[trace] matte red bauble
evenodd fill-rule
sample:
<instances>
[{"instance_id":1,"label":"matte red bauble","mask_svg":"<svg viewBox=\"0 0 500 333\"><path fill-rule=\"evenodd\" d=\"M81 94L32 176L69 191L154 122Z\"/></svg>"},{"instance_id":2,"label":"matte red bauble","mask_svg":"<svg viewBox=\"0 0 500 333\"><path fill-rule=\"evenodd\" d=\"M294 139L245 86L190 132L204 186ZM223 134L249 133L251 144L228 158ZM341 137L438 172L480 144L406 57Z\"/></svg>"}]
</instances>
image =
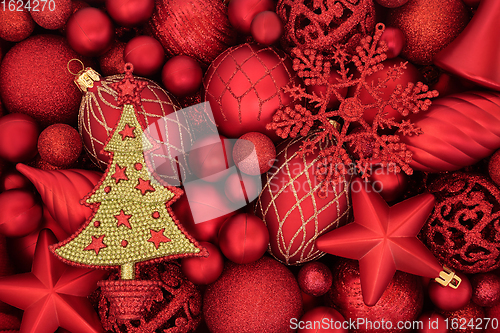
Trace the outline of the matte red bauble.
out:
<instances>
[{"instance_id":1,"label":"matte red bauble","mask_svg":"<svg viewBox=\"0 0 500 333\"><path fill-rule=\"evenodd\" d=\"M451 312L442 312L443 317L450 323L455 322L460 324L458 325L449 325L449 333L478 333L483 332L486 325L460 325L465 321L462 319L466 319L466 323L470 322L475 323L477 322L476 318L486 318L485 312L483 308L479 306L472 302L469 303L469 304L463 307L459 310ZM490 329L492 325L492 321L490 321ZM494 317L488 317L493 319ZM496 319L498 320L498 316Z\"/></svg>"},{"instance_id":2,"label":"matte red bauble","mask_svg":"<svg viewBox=\"0 0 500 333\"><path fill-rule=\"evenodd\" d=\"M200 86L201 86L203 75L202 69L197 61L191 57L183 55L179 55L168 60L165 64L162 70L162 81L167 91L168 91L177 96L183 96L192 94L198 91Z\"/></svg>"},{"instance_id":3,"label":"matte red bauble","mask_svg":"<svg viewBox=\"0 0 500 333\"><path fill-rule=\"evenodd\" d=\"M408 183L408 176L403 173L399 173L389 172L387 168L379 166L373 170L371 175L369 179L373 187L374 191L379 192L385 201L389 202L394 201L402 197L407 187Z\"/></svg>"},{"instance_id":4,"label":"matte red bauble","mask_svg":"<svg viewBox=\"0 0 500 333\"><path fill-rule=\"evenodd\" d=\"M43 130L38 139L38 151L42 159L51 164L60 167L68 167L75 163L79 156L82 150L82 140L77 130L70 126L65 124L54 124Z\"/></svg>"},{"instance_id":5,"label":"matte red bauble","mask_svg":"<svg viewBox=\"0 0 500 333\"><path fill-rule=\"evenodd\" d=\"M1 158L14 163L27 161L33 158L37 153L37 140L40 133L38 123L32 118L23 114L13 113L0 118L0 158Z\"/></svg>"},{"instance_id":6,"label":"matte red bauble","mask_svg":"<svg viewBox=\"0 0 500 333\"><path fill-rule=\"evenodd\" d=\"M385 53L388 59L398 57L406 43L405 37L403 33L400 29L393 27L386 27L379 41L384 41L389 49Z\"/></svg>"},{"instance_id":7,"label":"matte red bauble","mask_svg":"<svg viewBox=\"0 0 500 333\"><path fill-rule=\"evenodd\" d=\"M36 26L29 12L23 9L19 11L15 10L6 10L2 8L0 11L0 38L12 42L18 42L23 40L30 36ZM8 2L4 5L8 7Z\"/></svg>"},{"instance_id":8,"label":"matte red bauble","mask_svg":"<svg viewBox=\"0 0 500 333\"><path fill-rule=\"evenodd\" d=\"M290 319L299 317L302 311L302 303L300 291L293 274L283 265L268 257L264 257L253 263L242 265L226 262L225 268L220 278L214 283L208 286L204 295L203 304L203 314L210 332L219 333L253 333L257 332L278 333L284 333L293 332L290 326Z\"/></svg>"},{"instance_id":9,"label":"matte red bauble","mask_svg":"<svg viewBox=\"0 0 500 333\"><path fill-rule=\"evenodd\" d=\"M245 264L256 261L262 257L266 251L269 243L269 233L263 221L254 215L246 214L237 214L226 220L219 230L219 246L223 254L230 260L238 264Z\"/></svg>"},{"instance_id":10,"label":"matte red bauble","mask_svg":"<svg viewBox=\"0 0 500 333\"><path fill-rule=\"evenodd\" d=\"M316 239L321 235L346 223L350 212L348 179L340 179L334 190L330 189L325 198L320 197L319 192L321 183L316 180L315 171L318 159L317 153L300 156L299 151L304 138L298 138L284 142L277 147L278 152L274 166L266 175L265 184L256 204L255 211L257 216L261 217L266 224L270 234L270 253L277 259L289 265L299 264L314 260L324 255L324 252L318 250L315 244ZM304 139L313 139L314 133ZM319 149L324 149L328 142Z\"/></svg>"},{"instance_id":11,"label":"matte red bauble","mask_svg":"<svg viewBox=\"0 0 500 333\"><path fill-rule=\"evenodd\" d=\"M429 296L434 305L443 311L455 311L460 309L467 305L470 302L472 294L472 289L471 284L466 276L462 274L457 274L462 280L460 284L457 289L455 289L448 287L444 287L435 281L431 281L428 287Z\"/></svg>"},{"instance_id":12,"label":"matte red bauble","mask_svg":"<svg viewBox=\"0 0 500 333\"><path fill-rule=\"evenodd\" d=\"M262 133L256 132L251 132L241 136L235 143L233 149L233 159L238 169L247 174L256 176L264 173L270 170L275 161L276 155L276 149L271 139Z\"/></svg>"},{"instance_id":13,"label":"matte red bauble","mask_svg":"<svg viewBox=\"0 0 500 333\"><path fill-rule=\"evenodd\" d=\"M275 6L274 2L271 0L231 0L228 5L228 15L229 21L234 28L239 31L245 34L249 34L251 29L251 25L253 20L256 15L264 11L274 10Z\"/></svg>"},{"instance_id":14,"label":"matte red bauble","mask_svg":"<svg viewBox=\"0 0 500 333\"><path fill-rule=\"evenodd\" d=\"M136 26L144 23L148 21L152 14L154 9L155 4L155 0L105 0L106 8L108 13L115 22L122 26L129 27Z\"/></svg>"},{"instance_id":15,"label":"matte red bauble","mask_svg":"<svg viewBox=\"0 0 500 333\"><path fill-rule=\"evenodd\" d=\"M345 320L341 314L336 310L330 307L320 306L322 307L317 307L305 313L299 320L303 323L298 325L299 327L296 333L348 333L344 323Z\"/></svg>"},{"instance_id":16,"label":"matte red bauble","mask_svg":"<svg viewBox=\"0 0 500 333\"><path fill-rule=\"evenodd\" d=\"M115 41L109 50L99 57L99 65L103 75L109 76L111 75L124 74L124 69L125 63L123 54L125 49L126 43L121 42L119 41Z\"/></svg>"},{"instance_id":17,"label":"matte red bauble","mask_svg":"<svg viewBox=\"0 0 500 333\"><path fill-rule=\"evenodd\" d=\"M79 10L72 15L67 22L66 33L67 40L72 48L78 53L82 55L91 57L100 55L106 51L113 41L114 29L113 25L109 17L102 11L96 8L88 7Z\"/></svg>"},{"instance_id":18,"label":"matte red bauble","mask_svg":"<svg viewBox=\"0 0 500 333\"><path fill-rule=\"evenodd\" d=\"M224 267L224 260L221 253L217 247L211 243L207 242L200 242L200 245L206 249L209 253L207 257L197 257L183 258L181 261L181 267L184 274L192 283L205 285L213 283L218 279L222 272Z\"/></svg>"},{"instance_id":19,"label":"matte red bauble","mask_svg":"<svg viewBox=\"0 0 500 333\"><path fill-rule=\"evenodd\" d=\"M37 35L15 45L5 56L0 67L0 96L5 106L9 111L26 114L34 118L44 126L56 123L67 123L72 124L76 123L78 108L81 96L71 77L67 71L67 64L70 59L81 57L70 48L63 37L52 35Z\"/></svg>"},{"instance_id":20,"label":"matte red bauble","mask_svg":"<svg viewBox=\"0 0 500 333\"><path fill-rule=\"evenodd\" d=\"M160 43L154 38L147 36L137 36L128 42L124 51L124 59L126 63L132 63L134 67L134 73L138 75L150 76L159 71L164 62L165 53Z\"/></svg>"},{"instance_id":21,"label":"matte red bauble","mask_svg":"<svg viewBox=\"0 0 500 333\"><path fill-rule=\"evenodd\" d=\"M59 29L63 27L72 13L72 0L53 0L46 3L42 1L40 3L40 7L38 11L34 10L34 9L30 12L33 19L37 24L46 29L53 30ZM37 4L33 1L30 6Z\"/></svg>"},{"instance_id":22,"label":"matte red bauble","mask_svg":"<svg viewBox=\"0 0 500 333\"><path fill-rule=\"evenodd\" d=\"M32 191L25 190L13 189L4 192L0 194L0 211L3 211L0 215L0 233L8 237L20 237L25 236L37 229L40 224L42 217L42 208Z\"/></svg>"},{"instance_id":23,"label":"matte red bauble","mask_svg":"<svg viewBox=\"0 0 500 333\"><path fill-rule=\"evenodd\" d=\"M251 33L253 38L259 43L265 45L271 45L279 40L283 33L283 26L281 21L277 14L273 11L265 11L256 15L252 21L251 28Z\"/></svg>"},{"instance_id":24,"label":"matte red bauble","mask_svg":"<svg viewBox=\"0 0 500 333\"><path fill-rule=\"evenodd\" d=\"M29 189L32 185L30 181L24 176L14 168L4 170L0 172L0 192L13 189Z\"/></svg>"},{"instance_id":25,"label":"matte red bauble","mask_svg":"<svg viewBox=\"0 0 500 333\"><path fill-rule=\"evenodd\" d=\"M229 168L233 166L232 151L232 141L220 135L211 135L198 140L194 143L189 153L189 166L193 173L200 179L210 182L218 182L230 174Z\"/></svg>"},{"instance_id":26,"label":"matte red bauble","mask_svg":"<svg viewBox=\"0 0 500 333\"><path fill-rule=\"evenodd\" d=\"M270 123L275 112L279 108L292 102L290 96L283 91L288 84L299 82L292 68L292 62L286 54L274 48L260 46L256 44L243 44L226 50L213 62L204 77L205 99L209 102L212 109L215 121L221 134L231 138L236 138L248 132L262 132L273 139L277 138L273 130L266 130L266 124Z\"/></svg>"},{"instance_id":27,"label":"matte red bauble","mask_svg":"<svg viewBox=\"0 0 500 333\"><path fill-rule=\"evenodd\" d=\"M448 333L447 324L443 316L435 312L430 313L425 313L418 318L418 321L422 323L420 327L416 329L416 333Z\"/></svg>"},{"instance_id":28,"label":"matte red bauble","mask_svg":"<svg viewBox=\"0 0 500 333\"><path fill-rule=\"evenodd\" d=\"M249 203L256 199L259 195L261 188L262 188L260 176L249 176L245 174L235 172L229 175L225 182L224 187L224 191L228 199L235 204L242 206L244 206Z\"/></svg>"},{"instance_id":29,"label":"matte red bauble","mask_svg":"<svg viewBox=\"0 0 500 333\"><path fill-rule=\"evenodd\" d=\"M472 301L476 304L483 307L492 307L500 304L500 276L492 273L488 273L484 274L477 274L472 276L470 281L472 286Z\"/></svg>"},{"instance_id":30,"label":"matte red bauble","mask_svg":"<svg viewBox=\"0 0 500 333\"><path fill-rule=\"evenodd\" d=\"M314 262L307 263L301 268L298 274L297 278L300 289L305 293L317 297L324 295L330 288L332 284L332 273L328 267L324 264L317 261L312 261Z\"/></svg>"}]
</instances>

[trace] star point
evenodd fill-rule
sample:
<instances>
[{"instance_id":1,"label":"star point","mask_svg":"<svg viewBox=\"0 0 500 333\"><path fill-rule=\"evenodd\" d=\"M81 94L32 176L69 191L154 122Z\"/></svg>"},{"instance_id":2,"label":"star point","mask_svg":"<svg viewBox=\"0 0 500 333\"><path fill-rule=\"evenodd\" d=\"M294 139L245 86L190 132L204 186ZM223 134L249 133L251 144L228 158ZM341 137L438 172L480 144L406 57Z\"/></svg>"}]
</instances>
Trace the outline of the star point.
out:
<instances>
[{"instance_id":1,"label":"star point","mask_svg":"<svg viewBox=\"0 0 500 333\"><path fill-rule=\"evenodd\" d=\"M170 239L166 237L163 233L164 233L165 228L163 228L158 231L152 230L153 229L150 230L151 234L151 238L147 240L155 245L156 249L158 249L161 243L166 243L171 241Z\"/></svg>"}]
</instances>

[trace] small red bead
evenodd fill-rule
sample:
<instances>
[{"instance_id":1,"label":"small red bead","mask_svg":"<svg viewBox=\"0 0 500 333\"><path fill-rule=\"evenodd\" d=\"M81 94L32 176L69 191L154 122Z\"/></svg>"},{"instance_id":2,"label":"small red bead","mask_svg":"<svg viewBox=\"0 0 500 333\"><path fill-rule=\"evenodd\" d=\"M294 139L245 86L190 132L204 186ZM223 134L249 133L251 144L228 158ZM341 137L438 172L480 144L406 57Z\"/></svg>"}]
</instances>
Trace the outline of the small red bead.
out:
<instances>
[{"instance_id":1,"label":"small red bead","mask_svg":"<svg viewBox=\"0 0 500 333\"><path fill-rule=\"evenodd\" d=\"M137 171L140 171L142 169L143 165L140 163L136 163L134 166Z\"/></svg>"},{"instance_id":2,"label":"small red bead","mask_svg":"<svg viewBox=\"0 0 500 333\"><path fill-rule=\"evenodd\" d=\"M104 188L104 192L107 193L109 193L111 191L111 187L109 186L108 186Z\"/></svg>"},{"instance_id":3,"label":"small red bead","mask_svg":"<svg viewBox=\"0 0 500 333\"><path fill-rule=\"evenodd\" d=\"M158 219L160 216L159 212L157 211L155 211L152 215L153 218Z\"/></svg>"},{"instance_id":4,"label":"small red bead","mask_svg":"<svg viewBox=\"0 0 500 333\"><path fill-rule=\"evenodd\" d=\"M124 247L124 248L128 245L128 241L126 240L122 240L121 243L122 247Z\"/></svg>"},{"instance_id":5,"label":"small red bead","mask_svg":"<svg viewBox=\"0 0 500 333\"><path fill-rule=\"evenodd\" d=\"M99 227L100 226L100 222L98 221L94 221L94 227Z\"/></svg>"}]
</instances>

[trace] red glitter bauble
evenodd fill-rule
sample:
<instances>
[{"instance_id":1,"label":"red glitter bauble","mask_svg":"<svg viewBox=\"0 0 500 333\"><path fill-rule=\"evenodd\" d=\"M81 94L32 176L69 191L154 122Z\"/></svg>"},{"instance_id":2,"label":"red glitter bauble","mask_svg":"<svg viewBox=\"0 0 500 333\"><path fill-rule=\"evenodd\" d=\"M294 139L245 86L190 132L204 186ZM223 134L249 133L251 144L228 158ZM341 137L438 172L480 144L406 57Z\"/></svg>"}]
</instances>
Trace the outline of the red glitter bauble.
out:
<instances>
[{"instance_id":1,"label":"red glitter bauble","mask_svg":"<svg viewBox=\"0 0 500 333\"><path fill-rule=\"evenodd\" d=\"M192 57L201 63L207 66L222 52L235 43L236 39L236 31L230 26L227 15L227 7L219 0L156 0L156 6L150 21L149 22L149 27L154 37L159 40L166 52L172 56L179 55L186 55Z\"/></svg>"},{"instance_id":2,"label":"red glitter bauble","mask_svg":"<svg viewBox=\"0 0 500 333\"><path fill-rule=\"evenodd\" d=\"M260 192L261 188L261 184L260 177L250 176L245 174L237 173L233 173L228 176L225 182L224 191L228 199L232 202L238 205L243 206L257 198Z\"/></svg>"},{"instance_id":3,"label":"red glitter bauble","mask_svg":"<svg viewBox=\"0 0 500 333\"><path fill-rule=\"evenodd\" d=\"M398 28L403 32L406 42L401 54L405 58L416 64L423 65L431 64L434 57L439 51L443 49L456 38L465 27L469 20L469 13L462 0L451 0L447 1L433 0L410 0L403 6L390 10L387 19L387 25Z\"/></svg>"},{"instance_id":4,"label":"red glitter bauble","mask_svg":"<svg viewBox=\"0 0 500 333\"><path fill-rule=\"evenodd\" d=\"M336 44L343 44L349 51L353 51L358 44L362 37L371 33L375 25L375 11L373 0L355 0L344 3L339 1L332 2L327 0L312 1L300 0L279 0L276 11L285 25L285 31L282 41L283 47L288 50L296 46L302 50L307 49L328 52L333 51Z\"/></svg>"},{"instance_id":5,"label":"red glitter bauble","mask_svg":"<svg viewBox=\"0 0 500 333\"><path fill-rule=\"evenodd\" d=\"M182 271L190 281L196 284L210 284L216 281L222 273L224 266L224 260L220 251L216 246L208 242L200 242L200 245L208 251L209 255L206 257L198 257L182 258L181 263Z\"/></svg>"},{"instance_id":6,"label":"red glitter bauble","mask_svg":"<svg viewBox=\"0 0 500 333\"><path fill-rule=\"evenodd\" d=\"M166 89L173 94L177 96L183 96L192 94L198 91L202 83L203 73L201 68L198 62L189 56L181 55L172 58L166 62L162 70L162 81Z\"/></svg>"},{"instance_id":7,"label":"red glitter bauble","mask_svg":"<svg viewBox=\"0 0 500 333\"><path fill-rule=\"evenodd\" d=\"M321 94L326 95L326 89L327 91L326 85L307 85L306 88L307 92L314 93L318 96ZM327 107L329 109L339 107L341 102L337 99L335 94L332 94L328 102ZM336 84L342 77L335 71L331 71L330 75L328 80L330 84ZM343 87L345 88L338 89L338 93L345 98L348 92L348 87Z\"/></svg>"},{"instance_id":8,"label":"red glitter bauble","mask_svg":"<svg viewBox=\"0 0 500 333\"><path fill-rule=\"evenodd\" d=\"M471 277L472 293L472 301L476 304L483 307L492 307L500 304L500 276L492 273L487 273L485 274L478 274Z\"/></svg>"},{"instance_id":9,"label":"red glitter bauble","mask_svg":"<svg viewBox=\"0 0 500 333\"><path fill-rule=\"evenodd\" d=\"M227 50L218 57L211 65L204 78L205 100L210 103L216 123L221 134L231 138L236 138L248 132L262 132L273 139L278 138L273 130L266 130L266 124L270 123L276 110L291 102L291 97L283 91L288 84L299 82L292 68L292 63L289 57L277 49L260 46L256 44L243 44Z\"/></svg>"},{"instance_id":10,"label":"red glitter bauble","mask_svg":"<svg viewBox=\"0 0 500 333\"><path fill-rule=\"evenodd\" d=\"M406 42L403 32L399 29L394 27L386 27L380 39L380 40L385 42L388 48L388 49L385 53L388 59L394 58L398 56L401 52Z\"/></svg>"},{"instance_id":11,"label":"red glitter bauble","mask_svg":"<svg viewBox=\"0 0 500 333\"><path fill-rule=\"evenodd\" d=\"M67 22L66 33L67 40L72 48L81 55L92 57L102 54L106 51L113 41L114 30L113 25L109 17L102 11L96 8L89 7L87 8L83 8L74 13Z\"/></svg>"},{"instance_id":12,"label":"red glitter bauble","mask_svg":"<svg viewBox=\"0 0 500 333\"><path fill-rule=\"evenodd\" d=\"M256 261L262 257L266 251L269 243L269 233L263 221L254 215L246 214L237 214L226 220L219 230L219 246L223 254L230 260L238 264L246 264Z\"/></svg>"},{"instance_id":13,"label":"red glitter bauble","mask_svg":"<svg viewBox=\"0 0 500 333\"><path fill-rule=\"evenodd\" d=\"M150 76L156 73L161 67L163 65L165 56L164 51L160 43L154 38L147 36L137 36L128 42L125 48L124 55L124 59L126 63L132 63L134 67L134 73L138 75Z\"/></svg>"},{"instance_id":14,"label":"red glitter bauble","mask_svg":"<svg viewBox=\"0 0 500 333\"><path fill-rule=\"evenodd\" d=\"M269 11L275 9L275 3L271 0L231 0L228 5L228 15L229 21L234 28L239 31L245 34L249 34L251 30L251 26L252 22L256 15L264 11Z\"/></svg>"},{"instance_id":15,"label":"red glitter bauble","mask_svg":"<svg viewBox=\"0 0 500 333\"><path fill-rule=\"evenodd\" d=\"M313 139L315 134L311 133L307 138L298 138L285 141L277 147L278 153L272 171L265 174L266 180L255 207L256 215L262 218L268 227L270 234L270 253L276 258L286 264L299 264L314 260L322 256L324 252L318 250L315 244L317 237L346 223L350 212L348 181L344 178L338 180L338 184L334 189L330 189L324 198L319 195L321 183L316 180L315 171L318 160L318 151L327 147L331 143L324 143L315 153L300 156L299 151L304 139Z\"/></svg>"},{"instance_id":16,"label":"red glitter bauble","mask_svg":"<svg viewBox=\"0 0 500 333\"><path fill-rule=\"evenodd\" d=\"M251 28L251 33L253 38L259 43L265 45L271 45L279 40L283 33L283 25L280 19L277 14L273 11L265 11L256 15L252 21Z\"/></svg>"},{"instance_id":17,"label":"red glitter bauble","mask_svg":"<svg viewBox=\"0 0 500 333\"><path fill-rule=\"evenodd\" d=\"M485 325L474 325L478 322L477 320L478 318L485 319L485 312L483 308L471 302L469 304L463 307L459 310L451 312L442 312L443 317L448 321L449 325L449 333L470 333L483 332L484 327L486 326L484 320L483 323ZM472 325L462 324L465 323L475 323ZM458 324L452 325L453 322ZM454 300L450 300L451 303Z\"/></svg>"},{"instance_id":18,"label":"red glitter bauble","mask_svg":"<svg viewBox=\"0 0 500 333\"><path fill-rule=\"evenodd\" d=\"M490 158L488 165L488 170L490 178L494 181L496 185L500 186L500 150L497 150Z\"/></svg>"},{"instance_id":19,"label":"red glitter bauble","mask_svg":"<svg viewBox=\"0 0 500 333\"><path fill-rule=\"evenodd\" d=\"M249 175L259 175L268 171L274 164L276 156L276 149L271 139L262 133L256 132L251 132L241 136L234 144L233 153L233 159L239 170Z\"/></svg>"},{"instance_id":20,"label":"red glitter bauble","mask_svg":"<svg viewBox=\"0 0 500 333\"><path fill-rule=\"evenodd\" d=\"M220 135L210 135L194 142L189 154L189 165L194 174L199 178L209 182L217 182L221 180L230 173L230 167L233 166L232 151L232 141Z\"/></svg>"},{"instance_id":21,"label":"red glitter bauble","mask_svg":"<svg viewBox=\"0 0 500 333\"><path fill-rule=\"evenodd\" d=\"M377 3L382 6L388 8L394 8L399 7L407 3L409 1L407 0L376 0Z\"/></svg>"},{"instance_id":22,"label":"red glitter bauble","mask_svg":"<svg viewBox=\"0 0 500 333\"><path fill-rule=\"evenodd\" d=\"M418 321L423 325L415 330L416 333L448 333L447 324L443 316L435 312L430 313L425 313L418 318Z\"/></svg>"},{"instance_id":23,"label":"red glitter bauble","mask_svg":"<svg viewBox=\"0 0 500 333\"><path fill-rule=\"evenodd\" d=\"M124 72L125 61L124 60L124 54L126 43L121 42L116 40L108 51L99 57L99 62L100 68L103 74L107 76L119 74L123 74Z\"/></svg>"},{"instance_id":24,"label":"red glitter bauble","mask_svg":"<svg viewBox=\"0 0 500 333\"><path fill-rule=\"evenodd\" d=\"M42 219L42 207L31 190L11 189L0 194L0 210L3 214L0 214L0 233L8 237L20 237L25 236L36 230L39 226Z\"/></svg>"},{"instance_id":25,"label":"red glitter bauble","mask_svg":"<svg viewBox=\"0 0 500 333\"><path fill-rule=\"evenodd\" d=\"M456 172L442 176L437 180L428 185L428 190L436 197L435 210L422 229L427 245L436 258L446 266L465 273L475 273L488 272L500 267L500 230L498 226L498 220L500 204L500 190L486 176L466 173Z\"/></svg>"},{"instance_id":26,"label":"red glitter bauble","mask_svg":"<svg viewBox=\"0 0 500 333\"><path fill-rule=\"evenodd\" d=\"M500 305L498 305L491 308L486 309L486 318L495 318L499 321L498 325L492 326L494 325L489 325L485 331L487 333L499 333L500 331Z\"/></svg>"},{"instance_id":27,"label":"red glitter bauble","mask_svg":"<svg viewBox=\"0 0 500 333\"><path fill-rule=\"evenodd\" d=\"M460 309L467 305L471 299L472 293L472 289L471 284L466 276L462 274L457 274L462 280L458 288L456 289L449 287L445 287L435 281L431 281L428 287L429 296L434 305L443 311L455 311Z\"/></svg>"},{"instance_id":28,"label":"red glitter bauble","mask_svg":"<svg viewBox=\"0 0 500 333\"><path fill-rule=\"evenodd\" d=\"M129 27L136 26L144 23L148 21L152 14L154 9L155 4L155 0L106 0L106 8L108 13L115 22L122 26Z\"/></svg>"},{"instance_id":29,"label":"red glitter bauble","mask_svg":"<svg viewBox=\"0 0 500 333\"><path fill-rule=\"evenodd\" d=\"M14 113L15 114L9 114L0 118L0 158L1 158L14 163L27 161L33 158L37 153L37 140L40 133L39 127L36 121L27 115Z\"/></svg>"},{"instance_id":30,"label":"red glitter bauble","mask_svg":"<svg viewBox=\"0 0 500 333\"><path fill-rule=\"evenodd\" d=\"M23 175L14 168L12 168L4 171L0 172L0 192L13 189L27 189L32 188L32 183Z\"/></svg>"},{"instance_id":31,"label":"red glitter bauble","mask_svg":"<svg viewBox=\"0 0 500 333\"><path fill-rule=\"evenodd\" d=\"M378 166L373 170L369 179L372 185L374 190L380 193L384 200L388 202L394 201L400 198L404 193L407 187L408 183L408 176L402 172L398 173L388 171L387 167Z\"/></svg>"},{"instance_id":32,"label":"red glitter bauble","mask_svg":"<svg viewBox=\"0 0 500 333\"><path fill-rule=\"evenodd\" d=\"M345 320L341 314L336 310L330 307L321 306L306 312L300 319L301 324L296 325L300 328L297 331L297 333L348 333L344 323Z\"/></svg>"},{"instance_id":33,"label":"red glitter bauble","mask_svg":"<svg viewBox=\"0 0 500 333\"><path fill-rule=\"evenodd\" d=\"M70 126L65 124L54 124L43 130L38 139L38 151L42 159L53 165L61 167L68 167L75 163L79 156L82 150L82 140L77 130Z\"/></svg>"},{"instance_id":34,"label":"red glitter bauble","mask_svg":"<svg viewBox=\"0 0 500 333\"><path fill-rule=\"evenodd\" d=\"M79 102L81 98L78 89L73 82L72 76L67 74L67 62L74 58L80 58L67 44L63 37L51 35L37 35L17 44L5 55L0 68L0 93L3 103L9 111L23 113L31 116L46 126L55 123L76 123Z\"/></svg>"},{"instance_id":35,"label":"red glitter bauble","mask_svg":"<svg viewBox=\"0 0 500 333\"><path fill-rule=\"evenodd\" d=\"M33 19L37 24L46 29L55 30L64 27L68 19L72 13L72 0L52 0L46 4L45 10L32 11L30 12Z\"/></svg>"},{"instance_id":36,"label":"red glitter bauble","mask_svg":"<svg viewBox=\"0 0 500 333\"><path fill-rule=\"evenodd\" d=\"M18 42L23 40L30 36L36 26L29 12L23 9L22 11L13 10L5 10L1 9L0 12L0 38L12 42ZM8 6L8 2L4 5Z\"/></svg>"},{"instance_id":37,"label":"red glitter bauble","mask_svg":"<svg viewBox=\"0 0 500 333\"><path fill-rule=\"evenodd\" d=\"M335 307L344 317L347 321L351 320L356 322L358 318L364 318L364 324L358 325L356 332L360 333L365 332L378 332L393 333L409 332L411 329L398 329L396 324L400 321L414 321L419 315L423 306L424 294L420 279L413 275L397 271L388 287L375 306L365 306L362 295L358 263L356 261L341 259L336 264L333 271L333 284L325 299L327 305ZM390 320L392 327L389 325L382 326L382 319L387 324ZM370 322L374 325L381 325L379 326L370 326Z\"/></svg>"},{"instance_id":38,"label":"red glitter bauble","mask_svg":"<svg viewBox=\"0 0 500 333\"><path fill-rule=\"evenodd\" d=\"M256 332L277 333L293 332L290 326L290 319L299 317L302 311L302 303L300 291L293 274L283 265L268 257L264 257L253 263L242 265L227 262L221 277L214 283L208 286L204 296L203 305L203 314L209 330L214 333L252 333Z\"/></svg>"},{"instance_id":39,"label":"red glitter bauble","mask_svg":"<svg viewBox=\"0 0 500 333\"><path fill-rule=\"evenodd\" d=\"M305 293L312 296L318 297L323 295L328 292L331 287L333 278L332 273L328 267L324 264L316 261L305 264L301 269L298 274L297 278L299 285L300 289Z\"/></svg>"}]
</instances>

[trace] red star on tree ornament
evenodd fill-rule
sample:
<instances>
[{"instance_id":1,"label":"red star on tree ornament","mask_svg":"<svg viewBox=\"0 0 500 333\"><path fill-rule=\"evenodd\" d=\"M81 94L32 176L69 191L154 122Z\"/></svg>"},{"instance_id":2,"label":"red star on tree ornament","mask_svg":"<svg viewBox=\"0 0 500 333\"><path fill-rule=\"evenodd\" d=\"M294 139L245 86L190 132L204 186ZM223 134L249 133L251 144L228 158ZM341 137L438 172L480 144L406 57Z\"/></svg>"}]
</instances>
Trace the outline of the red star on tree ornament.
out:
<instances>
[{"instance_id":1,"label":"red star on tree ornament","mask_svg":"<svg viewBox=\"0 0 500 333\"><path fill-rule=\"evenodd\" d=\"M352 184L352 201L354 217L354 222L345 226L327 233L316 240L316 244L319 250L342 257L359 260L361 285L365 304L369 306L375 305L382 295L397 270L403 271L411 274L433 278L439 277L443 268L432 254L416 237L432 211L435 200L433 195L426 193L410 198L391 207L387 204L379 193L365 187L366 183L357 178Z\"/></svg>"},{"instance_id":2,"label":"red star on tree ornament","mask_svg":"<svg viewBox=\"0 0 500 333\"><path fill-rule=\"evenodd\" d=\"M151 192L154 192L155 190L151 185L150 180L148 180L146 181L140 178L139 179L139 184L134 188L140 190L142 195L145 195L147 191Z\"/></svg>"},{"instance_id":3,"label":"red star on tree ornament","mask_svg":"<svg viewBox=\"0 0 500 333\"><path fill-rule=\"evenodd\" d=\"M154 243L154 244L157 250L158 249L160 245L160 243L166 243L170 241L172 241L166 237L163 233L164 233L165 228L163 228L158 231L150 230L151 234L151 238L147 240L149 241L148 242Z\"/></svg>"},{"instance_id":4,"label":"red star on tree ornament","mask_svg":"<svg viewBox=\"0 0 500 333\"><path fill-rule=\"evenodd\" d=\"M115 215L114 217L118 220L117 227L124 225L128 228L131 229L131 224L130 226L129 219L133 216L131 215L126 215L123 210L121 210L119 215Z\"/></svg>"},{"instance_id":5,"label":"red star on tree ornament","mask_svg":"<svg viewBox=\"0 0 500 333\"><path fill-rule=\"evenodd\" d=\"M94 250L97 256L100 250L100 249L108 247L103 243L104 236L106 235L101 235L100 237L94 236L92 236L92 240L90 244L86 247L85 246L84 250Z\"/></svg>"},{"instance_id":6,"label":"red star on tree ornament","mask_svg":"<svg viewBox=\"0 0 500 333\"><path fill-rule=\"evenodd\" d=\"M112 84L111 87L118 92L117 101L117 106L122 106L126 104L134 104L137 106L141 106L141 101L140 97L141 91L147 86L147 82L140 80L135 79L132 74L133 70L133 66L130 62L125 65L125 74L124 79L120 81Z\"/></svg>"},{"instance_id":7,"label":"red star on tree ornament","mask_svg":"<svg viewBox=\"0 0 500 333\"><path fill-rule=\"evenodd\" d=\"M135 138L135 135L133 131L135 130L135 127L131 127L127 124L126 123L123 130L118 132L122 137L122 141L126 139L127 137L130 138Z\"/></svg>"},{"instance_id":8,"label":"red star on tree ornament","mask_svg":"<svg viewBox=\"0 0 500 333\"><path fill-rule=\"evenodd\" d=\"M104 271L71 267L56 258L49 250L49 245L58 242L53 233L49 229L45 229L40 232L36 246L32 269L30 273L21 274L0 278L0 300L13 306L24 310L20 332L53 333L60 327L74 333L91 333L104 332L98 317L87 298L97 287L97 282L108 274Z\"/></svg>"},{"instance_id":9,"label":"red star on tree ornament","mask_svg":"<svg viewBox=\"0 0 500 333\"><path fill-rule=\"evenodd\" d=\"M120 180L129 180L129 179L126 174L126 169L127 167L120 168L120 167L117 163L115 166L115 172L111 177L115 179L116 183L117 184L118 184Z\"/></svg>"}]
</instances>

